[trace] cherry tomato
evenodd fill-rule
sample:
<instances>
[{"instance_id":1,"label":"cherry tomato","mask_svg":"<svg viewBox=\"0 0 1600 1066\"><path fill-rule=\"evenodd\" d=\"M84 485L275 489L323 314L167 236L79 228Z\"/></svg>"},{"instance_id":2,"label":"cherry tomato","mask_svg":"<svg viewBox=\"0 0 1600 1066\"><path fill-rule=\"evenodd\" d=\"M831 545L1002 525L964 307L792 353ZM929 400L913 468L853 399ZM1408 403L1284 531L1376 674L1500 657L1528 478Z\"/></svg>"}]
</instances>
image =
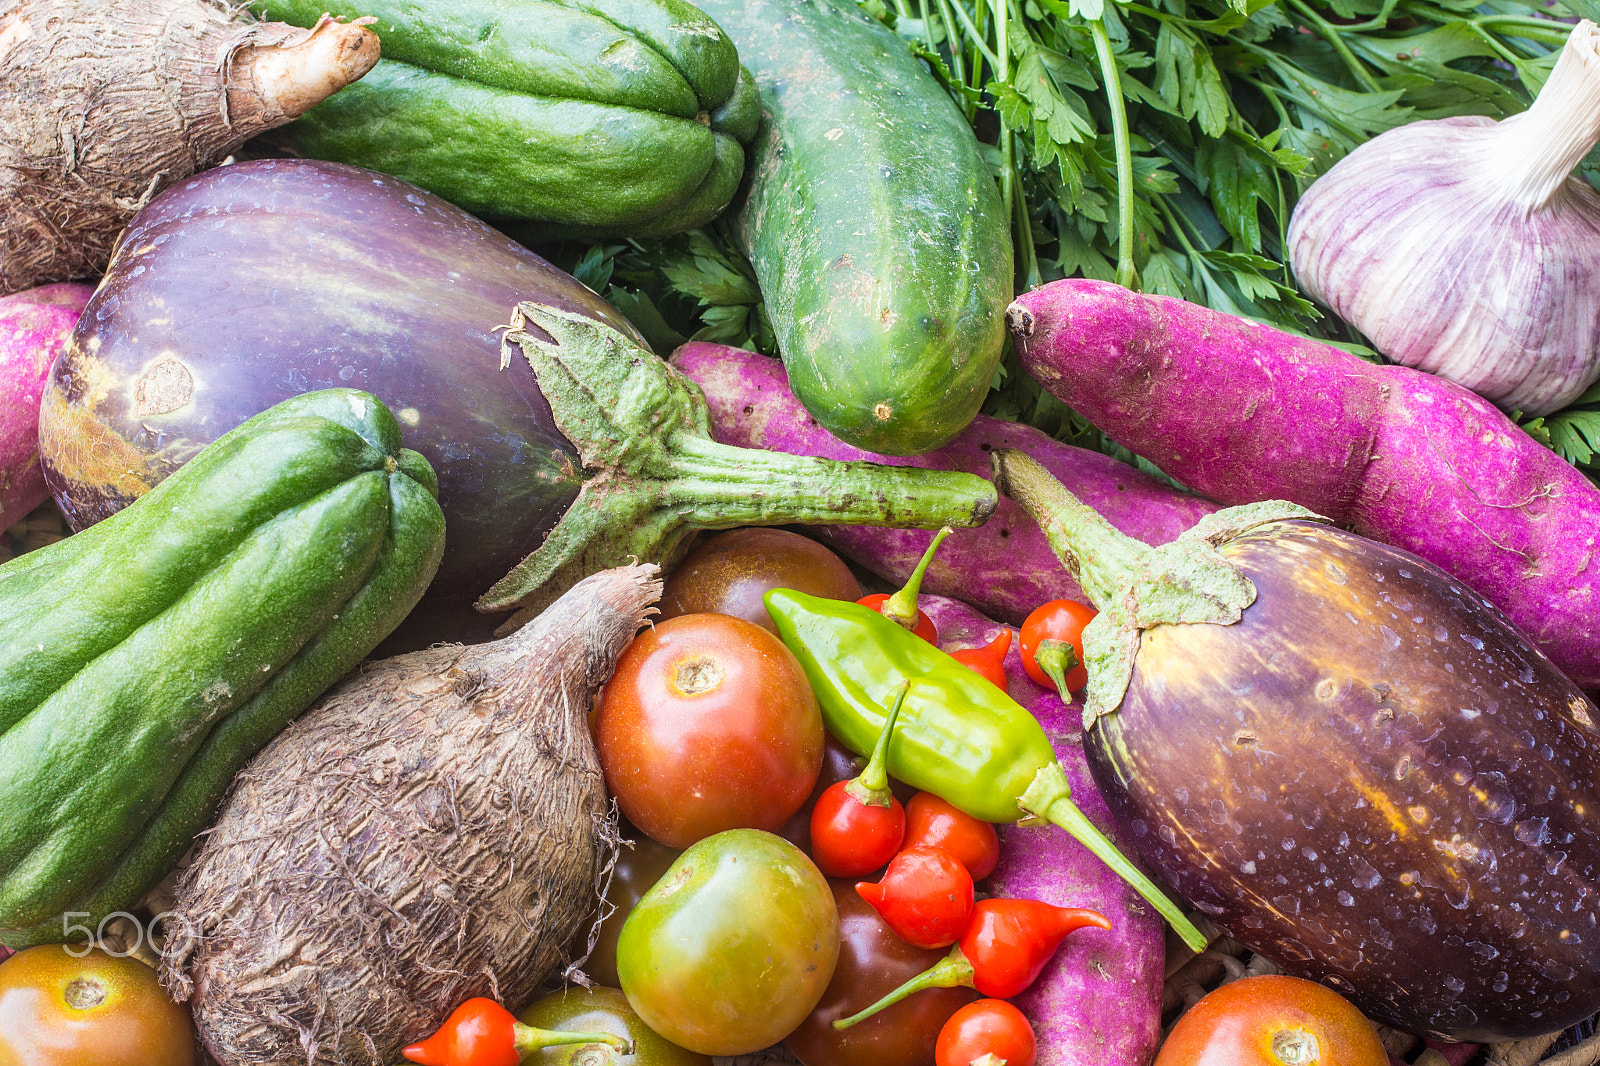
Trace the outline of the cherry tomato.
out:
<instances>
[{"instance_id":1,"label":"cherry tomato","mask_svg":"<svg viewBox=\"0 0 1600 1066\"><path fill-rule=\"evenodd\" d=\"M861 595L859 584L847 565L827 547L802 535L775 528L751 527L721 532L698 545L666 578L659 606L662 620L692 613L721 613L740 617L774 631L774 625L761 599L770 588L788 588L827 598L853 600Z\"/></svg>"},{"instance_id":2,"label":"cherry tomato","mask_svg":"<svg viewBox=\"0 0 1600 1066\"><path fill-rule=\"evenodd\" d=\"M974 907L974 882L962 862L943 848L917 847L903 850L893 858L878 883L857 883L857 891L883 918L896 933L913 945L926 948L937 948L953 944L964 933Z\"/></svg>"},{"instance_id":3,"label":"cherry tomato","mask_svg":"<svg viewBox=\"0 0 1600 1066\"><path fill-rule=\"evenodd\" d=\"M0 965L0 1066L191 1066L195 1061L195 1037L187 1008L172 1002L161 989L155 971L135 958L114 956L97 947L76 959L64 945L47 945L20 951ZM86 949L72 947L73 954Z\"/></svg>"},{"instance_id":4,"label":"cherry tomato","mask_svg":"<svg viewBox=\"0 0 1600 1066\"><path fill-rule=\"evenodd\" d=\"M956 808L932 793L918 792L906 805L906 832L902 848L925 846L942 848L957 857L967 869L975 882L988 876L999 862L1000 846L997 831L993 824L982 821Z\"/></svg>"},{"instance_id":5,"label":"cherry tomato","mask_svg":"<svg viewBox=\"0 0 1600 1066\"><path fill-rule=\"evenodd\" d=\"M1033 1029L1023 1012L1003 999L984 998L962 1007L946 1023L936 1039L935 1066L970 1066L982 1060L994 1066L1031 1066L1035 1062L1037 1046Z\"/></svg>"},{"instance_id":6,"label":"cherry tomato","mask_svg":"<svg viewBox=\"0 0 1600 1066\"><path fill-rule=\"evenodd\" d=\"M937 643L937 630L931 618L919 608L917 612L916 624L910 628L915 635L931 643ZM856 602L862 605L870 607L881 612L884 604L891 598L891 594L875 593L860 598Z\"/></svg>"},{"instance_id":7,"label":"cherry tomato","mask_svg":"<svg viewBox=\"0 0 1600 1066\"><path fill-rule=\"evenodd\" d=\"M732 1056L758 1051L784 1038L810 1013L831 980L839 949L838 913L827 881L797 846L773 834L737 828L708 837L687 849L635 908L622 929L618 946L618 972L629 1003L650 1027L674 1043L704 1054Z\"/></svg>"},{"instance_id":8,"label":"cherry tomato","mask_svg":"<svg viewBox=\"0 0 1600 1066\"><path fill-rule=\"evenodd\" d=\"M1071 600L1057 599L1039 606L1025 619L1020 632L1021 659L1028 676L1037 683L1051 690L1055 690L1055 684L1035 659L1041 641L1050 640L1071 644L1078 664L1065 674L1066 692L1061 694L1064 700L1071 693L1079 690L1087 683L1082 636L1083 628L1098 614L1094 609Z\"/></svg>"},{"instance_id":9,"label":"cherry tomato","mask_svg":"<svg viewBox=\"0 0 1600 1066\"><path fill-rule=\"evenodd\" d=\"M1312 981L1280 975L1263 975L1231 981L1208 994L1179 1019L1158 1054L1154 1066L1388 1066L1389 1058L1373 1026L1352 1004L1337 993Z\"/></svg>"},{"instance_id":10,"label":"cherry tomato","mask_svg":"<svg viewBox=\"0 0 1600 1066\"><path fill-rule=\"evenodd\" d=\"M625 817L653 840L681 849L706 836L731 828L779 829L807 801L821 767L824 731L819 708L799 663L774 635L750 622L723 614L682 615L645 630L623 651L614 672L597 699L595 734L606 785Z\"/></svg>"},{"instance_id":11,"label":"cherry tomato","mask_svg":"<svg viewBox=\"0 0 1600 1066\"><path fill-rule=\"evenodd\" d=\"M914 947L895 934L847 880L830 882L840 919L841 948L834 975L816 1008L783 1043L804 1066L930 1066L938 1032L950 1015L977 995L965 987L926 989L899 1002L879 1014L845 1030L833 1029L831 1022L857 1012L943 959L944 951Z\"/></svg>"},{"instance_id":12,"label":"cherry tomato","mask_svg":"<svg viewBox=\"0 0 1600 1066\"><path fill-rule=\"evenodd\" d=\"M813 809L810 831L811 855L823 873L831 877L860 877L881 869L900 849L906 827L906 812L900 801L891 795L888 806L866 805L848 791L849 781L840 781L830 786L817 801Z\"/></svg>"},{"instance_id":13,"label":"cherry tomato","mask_svg":"<svg viewBox=\"0 0 1600 1066\"><path fill-rule=\"evenodd\" d=\"M628 1039L633 1045L633 1052L621 1052L602 1043L583 1043L551 1046L526 1059L527 1063L543 1066L713 1066L709 1057L677 1046L648 1027L628 1003L621 989L597 986L590 989L571 987L546 995L516 1014L519 1021L541 1029L566 1032L611 1033Z\"/></svg>"},{"instance_id":14,"label":"cherry tomato","mask_svg":"<svg viewBox=\"0 0 1600 1066\"><path fill-rule=\"evenodd\" d=\"M624 827L622 836L632 844L624 843L620 848L602 904L605 915L599 927L595 944L583 968L586 974L601 985L615 987L620 984L616 971L616 946L621 927L637 902L660 878L680 853L645 836L632 827ZM580 924L580 935L587 936L593 919ZM580 954L588 945L584 941L576 946Z\"/></svg>"}]
</instances>

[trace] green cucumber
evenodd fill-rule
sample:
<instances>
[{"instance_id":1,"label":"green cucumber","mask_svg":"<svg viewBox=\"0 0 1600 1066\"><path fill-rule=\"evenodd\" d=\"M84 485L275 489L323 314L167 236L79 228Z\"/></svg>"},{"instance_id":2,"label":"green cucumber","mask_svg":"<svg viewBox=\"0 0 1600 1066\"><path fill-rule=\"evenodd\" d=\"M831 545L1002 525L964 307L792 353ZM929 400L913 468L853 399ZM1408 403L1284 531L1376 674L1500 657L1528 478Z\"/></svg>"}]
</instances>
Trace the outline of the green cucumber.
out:
<instances>
[{"instance_id":1,"label":"green cucumber","mask_svg":"<svg viewBox=\"0 0 1600 1066\"><path fill-rule=\"evenodd\" d=\"M1013 258L1007 212L968 121L903 41L848 0L702 0L701 5L732 37L761 94L764 120L751 151L747 194L730 211L735 238L753 265L793 390L812 416L837 437L870 451L894 455L918 454L944 444L971 421L990 386L1002 354L1005 309L1013 296Z\"/></svg>"},{"instance_id":2,"label":"green cucumber","mask_svg":"<svg viewBox=\"0 0 1600 1066\"><path fill-rule=\"evenodd\" d=\"M418 185L473 213L500 219L541 221L572 234L659 235L704 224L725 208L737 188L751 131L737 111L725 122L723 112L739 97L741 65L732 42L708 16L684 0L458 0L311 3L307 0L256 0L257 13L309 28L326 12L342 17L375 16L384 56L368 75L269 138L294 154L372 168Z\"/></svg>"},{"instance_id":3,"label":"green cucumber","mask_svg":"<svg viewBox=\"0 0 1600 1066\"><path fill-rule=\"evenodd\" d=\"M238 426L129 507L82 532L0 566L0 942L15 946L65 939L71 924L92 929L108 914L130 907L170 869L209 819L238 766L390 633L421 596L442 555L444 523L431 470L418 454L401 450L399 425L372 395L341 388L294 397Z\"/></svg>"}]
</instances>

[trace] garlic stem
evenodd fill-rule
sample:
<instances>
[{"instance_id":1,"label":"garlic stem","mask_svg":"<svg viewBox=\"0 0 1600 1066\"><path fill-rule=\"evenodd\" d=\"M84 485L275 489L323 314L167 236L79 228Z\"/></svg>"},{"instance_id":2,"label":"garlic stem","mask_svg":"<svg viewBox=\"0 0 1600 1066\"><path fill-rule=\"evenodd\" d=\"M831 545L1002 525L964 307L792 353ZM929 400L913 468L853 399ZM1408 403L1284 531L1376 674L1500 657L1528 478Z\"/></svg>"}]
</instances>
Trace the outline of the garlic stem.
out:
<instances>
[{"instance_id":1,"label":"garlic stem","mask_svg":"<svg viewBox=\"0 0 1600 1066\"><path fill-rule=\"evenodd\" d=\"M1528 110L1504 119L1495 128L1495 134L1482 140L1481 174L1492 177L1503 198L1522 207L1526 216L1541 210L1560 193L1579 162L1600 140L1600 29L1587 19L1575 25L1546 84Z\"/></svg>"}]
</instances>

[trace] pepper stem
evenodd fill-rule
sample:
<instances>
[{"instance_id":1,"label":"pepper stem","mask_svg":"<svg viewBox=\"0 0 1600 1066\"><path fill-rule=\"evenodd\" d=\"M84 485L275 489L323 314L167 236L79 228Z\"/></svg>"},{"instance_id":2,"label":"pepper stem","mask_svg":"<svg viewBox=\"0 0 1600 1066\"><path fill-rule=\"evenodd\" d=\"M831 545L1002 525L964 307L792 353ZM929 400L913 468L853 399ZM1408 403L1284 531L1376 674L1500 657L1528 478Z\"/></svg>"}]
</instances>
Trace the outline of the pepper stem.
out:
<instances>
[{"instance_id":1,"label":"pepper stem","mask_svg":"<svg viewBox=\"0 0 1600 1066\"><path fill-rule=\"evenodd\" d=\"M1066 674L1080 665L1076 650L1072 643L1053 639L1042 639L1035 650L1035 661L1055 685L1058 693L1064 700L1070 698L1065 678Z\"/></svg>"},{"instance_id":2,"label":"pepper stem","mask_svg":"<svg viewBox=\"0 0 1600 1066\"><path fill-rule=\"evenodd\" d=\"M845 786L845 792L865 806L890 807L893 798L888 786L887 762L889 740L912 680L907 678L896 687L893 701L868 762L861 772Z\"/></svg>"},{"instance_id":3,"label":"pepper stem","mask_svg":"<svg viewBox=\"0 0 1600 1066\"><path fill-rule=\"evenodd\" d=\"M867 524L929 529L981 525L998 502L992 485L971 474L852 461L842 462L725 445L713 440L704 395L688 378L614 329L587 317L523 302L514 311L504 341L503 361L518 347L533 369L559 429L578 449L587 477L576 498L540 547L491 588L475 605L484 612L520 608L499 632L516 629L584 575L637 560L672 563L686 551L693 531L756 524Z\"/></svg>"},{"instance_id":4,"label":"pepper stem","mask_svg":"<svg viewBox=\"0 0 1600 1066\"><path fill-rule=\"evenodd\" d=\"M1019 800L1019 805L1029 814L1061 827L1103 861L1161 914L1189 947L1197 953L1204 951L1208 941L1170 898L1163 892L1096 827L1070 799L1070 785L1059 763L1052 763L1040 769Z\"/></svg>"},{"instance_id":5,"label":"pepper stem","mask_svg":"<svg viewBox=\"0 0 1600 1066\"><path fill-rule=\"evenodd\" d=\"M913 977L863 1010L847 1018L835 1020L831 1024L834 1029L843 1030L869 1018L918 991L931 988L971 987L975 975L972 965L958 945L942 960L920 974Z\"/></svg>"},{"instance_id":6,"label":"pepper stem","mask_svg":"<svg viewBox=\"0 0 1600 1066\"><path fill-rule=\"evenodd\" d=\"M915 629L919 618L918 598L920 593L920 586L934 554L942 542L952 531L951 526L945 526L938 531L925 551L903 587L882 603L879 609L881 613L906 629Z\"/></svg>"},{"instance_id":7,"label":"pepper stem","mask_svg":"<svg viewBox=\"0 0 1600 1066\"><path fill-rule=\"evenodd\" d=\"M624 1054L631 1054L633 1050L632 1042L618 1035L605 1032L588 1032L548 1030L531 1026L519 1022L514 1025L514 1048L524 1056L546 1047L576 1044L599 1043L607 1045Z\"/></svg>"}]
</instances>

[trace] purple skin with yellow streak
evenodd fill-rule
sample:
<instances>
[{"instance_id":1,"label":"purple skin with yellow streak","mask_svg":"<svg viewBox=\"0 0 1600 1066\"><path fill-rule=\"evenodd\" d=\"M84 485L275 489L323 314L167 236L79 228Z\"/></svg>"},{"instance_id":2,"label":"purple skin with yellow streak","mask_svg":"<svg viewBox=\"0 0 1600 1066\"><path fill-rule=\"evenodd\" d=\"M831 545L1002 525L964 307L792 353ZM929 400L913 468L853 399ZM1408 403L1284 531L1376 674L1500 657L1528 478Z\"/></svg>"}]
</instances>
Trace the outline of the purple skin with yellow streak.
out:
<instances>
[{"instance_id":1,"label":"purple skin with yellow streak","mask_svg":"<svg viewBox=\"0 0 1600 1066\"><path fill-rule=\"evenodd\" d=\"M1029 989L1012 999L1035 1027L1038 1045L1036 1066L1149 1066L1161 1038L1161 996L1165 962L1165 927L1156 912L1084 846L1055 827L1000 826L1001 860L986 885L994 896L1040 899L1058 906L1093 908L1111 919L1111 929L1079 929L1066 941ZM1082 705L1076 700L1069 704L1028 678L1023 668L1015 629L1005 661L1009 693L1035 716L1045 730L1071 785L1073 802L1127 854L1134 854L1131 842L1122 835L1088 769L1081 743ZM966 604L941 596L922 596L919 604L939 629L939 646L946 651L988 644L1002 626Z\"/></svg>"},{"instance_id":2,"label":"purple skin with yellow streak","mask_svg":"<svg viewBox=\"0 0 1600 1066\"><path fill-rule=\"evenodd\" d=\"M1339 349L1176 299L1144 295L1104 282L1069 278L1020 296L1007 313L1025 368L1040 384L1119 442L1195 490L1230 506L1276 498L1293 501L1367 537L1411 551L1459 578L1504 611L1525 634L1581 687L1600 687L1600 489L1482 398L1452 383L1405 367L1372 365Z\"/></svg>"},{"instance_id":3,"label":"purple skin with yellow streak","mask_svg":"<svg viewBox=\"0 0 1600 1066\"><path fill-rule=\"evenodd\" d=\"M1013 448L1026 452L1125 533L1152 545L1168 542L1217 507L1205 499L1180 492L1106 455L1064 445L1029 427L981 416L949 444L919 457L889 457L867 452L836 439L816 422L790 392L781 362L751 351L693 341L677 349L670 361L705 391L715 439L727 444L837 459L867 459L886 464L963 471L989 478L991 449ZM1078 585L1051 550L1037 526L1014 502L1002 496L993 517L981 527L955 530L939 548L924 578L922 590L971 602L994 617L1018 623L1039 604L1062 597L1087 602ZM874 572L897 584L906 580L932 540L932 532L854 526L812 528L811 533Z\"/></svg>"}]
</instances>

